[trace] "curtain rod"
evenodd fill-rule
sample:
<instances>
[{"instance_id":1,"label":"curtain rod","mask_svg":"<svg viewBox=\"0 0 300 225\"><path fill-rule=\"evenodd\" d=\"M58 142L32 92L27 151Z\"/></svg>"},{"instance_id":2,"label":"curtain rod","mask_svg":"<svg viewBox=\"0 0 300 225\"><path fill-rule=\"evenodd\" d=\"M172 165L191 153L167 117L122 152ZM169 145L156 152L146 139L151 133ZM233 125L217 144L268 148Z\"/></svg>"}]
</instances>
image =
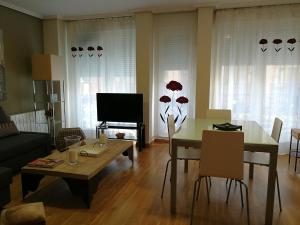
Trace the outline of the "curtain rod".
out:
<instances>
[{"instance_id":1,"label":"curtain rod","mask_svg":"<svg viewBox=\"0 0 300 225\"><path fill-rule=\"evenodd\" d=\"M105 15L99 16L96 15L88 17L82 16L84 17L74 17L66 18L65 20L66 22L79 21L86 21L110 19L126 18L130 18L134 17L134 14L128 14L126 15L106 16ZM248 9L255 8L272 7L289 6L296 5L300 5L300 3L284 3L280 4L270 4L254 6L232 6L221 8L215 8L214 12L218 11L227 10ZM202 7L196 7L195 9L191 9L182 11L164 12L151 12L154 14L164 14L171 13L190 12Z\"/></svg>"},{"instance_id":2,"label":"curtain rod","mask_svg":"<svg viewBox=\"0 0 300 225\"><path fill-rule=\"evenodd\" d=\"M216 9L214 10L217 11L227 10L244 9L258 8L269 7L276 7L285 6L300 5L300 3L284 3L280 4L268 4L264 5L252 6L238 6L234 7L232 6L227 8L227 7Z\"/></svg>"},{"instance_id":3,"label":"curtain rod","mask_svg":"<svg viewBox=\"0 0 300 225\"><path fill-rule=\"evenodd\" d=\"M115 15L117 16L110 16L106 17L104 16L100 17L102 16L96 17L98 16L87 18L88 17L79 18L81 17L77 18L70 18L66 19L66 22L79 21L83 21L88 20L92 21L93 20L98 20L111 19L126 18L131 18L134 16L132 15L127 15L119 16Z\"/></svg>"}]
</instances>

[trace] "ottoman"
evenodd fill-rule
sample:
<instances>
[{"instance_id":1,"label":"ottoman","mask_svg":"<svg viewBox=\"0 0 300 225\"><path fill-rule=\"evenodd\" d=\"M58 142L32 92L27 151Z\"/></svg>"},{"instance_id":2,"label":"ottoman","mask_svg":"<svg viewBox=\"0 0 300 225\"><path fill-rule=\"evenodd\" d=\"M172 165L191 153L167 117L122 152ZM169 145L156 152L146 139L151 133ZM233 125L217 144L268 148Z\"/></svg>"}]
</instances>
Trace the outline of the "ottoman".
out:
<instances>
[{"instance_id":1,"label":"ottoman","mask_svg":"<svg viewBox=\"0 0 300 225\"><path fill-rule=\"evenodd\" d=\"M46 223L45 216L45 212L43 203L39 202L37 203L32 203L20 205L12 207L9 208L2 211L1 216L1 225L45 225Z\"/></svg>"}]
</instances>

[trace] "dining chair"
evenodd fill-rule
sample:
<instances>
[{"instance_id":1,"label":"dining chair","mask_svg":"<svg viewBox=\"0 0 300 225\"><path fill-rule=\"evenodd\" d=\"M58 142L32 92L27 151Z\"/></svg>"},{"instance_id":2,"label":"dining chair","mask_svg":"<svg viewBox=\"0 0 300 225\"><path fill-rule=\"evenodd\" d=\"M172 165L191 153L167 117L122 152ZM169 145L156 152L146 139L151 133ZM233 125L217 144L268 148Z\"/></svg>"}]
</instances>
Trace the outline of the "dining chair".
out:
<instances>
[{"instance_id":1,"label":"dining chair","mask_svg":"<svg viewBox=\"0 0 300 225\"><path fill-rule=\"evenodd\" d=\"M299 149L300 133L300 129L294 128L292 128L291 131L290 141L289 156L289 163L290 165L290 161L292 152L295 152L295 163L294 170L296 173L297 167L297 161L299 157L299 153L298 155ZM294 137L297 141L297 145L296 150L292 150L292 140Z\"/></svg>"},{"instance_id":2,"label":"dining chair","mask_svg":"<svg viewBox=\"0 0 300 225\"><path fill-rule=\"evenodd\" d=\"M228 120L230 123L231 119L231 110L225 109L208 109L206 112L206 118L211 119L221 119Z\"/></svg>"},{"instance_id":3,"label":"dining chair","mask_svg":"<svg viewBox=\"0 0 300 225\"><path fill-rule=\"evenodd\" d=\"M253 177L254 169L254 165L267 166L268 168L269 164L269 155L268 153L256 152L251 152L245 151L244 154L244 163L250 164L249 165L249 178L252 179ZM283 123L279 118L275 118L272 131L271 136L278 144L279 142ZM276 182L278 197L280 211L282 211L281 197L280 193L280 189L278 176L277 169L276 171ZM230 191L230 186L229 189Z\"/></svg>"},{"instance_id":4,"label":"dining chair","mask_svg":"<svg viewBox=\"0 0 300 225\"><path fill-rule=\"evenodd\" d=\"M170 158L167 163L164 176L163 185L161 194L161 198L163 198L164 191L166 178L168 170L169 164L171 162L172 146L171 138L175 133L175 124L174 117L173 115L169 115L167 119L168 129L169 149L169 154ZM181 147L177 147L177 160L199 160L200 158L200 149L194 148L188 147L190 148Z\"/></svg>"},{"instance_id":5,"label":"dining chair","mask_svg":"<svg viewBox=\"0 0 300 225\"><path fill-rule=\"evenodd\" d=\"M244 141L244 132L221 131L209 130L204 130L202 136L201 158L199 168L199 174L197 179L194 184L193 200L192 205L191 219L190 224L192 225L193 221L194 207L197 192L200 188L201 182L203 178L212 177L222 178L226 178L230 179L230 184L232 180L236 180L240 184L240 188L241 200L242 207L244 206L243 199L243 193L242 186L244 186L246 193L247 215L247 219L248 225L250 225L249 210L248 187L243 181L243 163ZM207 182L206 183L207 199L209 203L209 192ZM228 203L228 195L225 202ZM219 157L215 157L216 154Z\"/></svg>"}]
</instances>

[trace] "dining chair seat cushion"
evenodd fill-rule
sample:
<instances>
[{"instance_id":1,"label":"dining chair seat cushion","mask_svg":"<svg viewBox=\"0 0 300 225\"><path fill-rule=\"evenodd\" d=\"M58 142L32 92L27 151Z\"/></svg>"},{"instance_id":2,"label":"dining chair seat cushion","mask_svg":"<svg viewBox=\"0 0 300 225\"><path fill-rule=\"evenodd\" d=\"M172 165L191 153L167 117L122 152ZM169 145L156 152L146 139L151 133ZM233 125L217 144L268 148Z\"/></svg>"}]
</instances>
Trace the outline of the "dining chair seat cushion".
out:
<instances>
[{"instance_id":1,"label":"dining chair seat cushion","mask_svg":"<svg viewBox=\"0 0 300 225\"><path fill-rule=\"evenodd\" d=\"M268 153L258 152L244 152L244 162L247 163L260 165L265 166L269 166L269 155Z\"/></svg>"},{"instance_id":2,"label":"dining chair seat cushion","mask_svg":"<svg viewBox=\"0 0 300 225\"><path fill-rule=\"evenodd\" d=\"M298 140L300 140L300 129L294 128L291 129L292 136Z\"/></svg>"},{"instance_id":3,"label":"dining chair seat cushion","mask_svg":"<svg viewBox=\"0 0 300 225\"><path fill-rule=\"evenodd\" d=\"M195 160L199 160L200 158L200 149L194 148L190 148L178 147L177 150L177 158L180 159Z\"/></svg>"}]
</instances>

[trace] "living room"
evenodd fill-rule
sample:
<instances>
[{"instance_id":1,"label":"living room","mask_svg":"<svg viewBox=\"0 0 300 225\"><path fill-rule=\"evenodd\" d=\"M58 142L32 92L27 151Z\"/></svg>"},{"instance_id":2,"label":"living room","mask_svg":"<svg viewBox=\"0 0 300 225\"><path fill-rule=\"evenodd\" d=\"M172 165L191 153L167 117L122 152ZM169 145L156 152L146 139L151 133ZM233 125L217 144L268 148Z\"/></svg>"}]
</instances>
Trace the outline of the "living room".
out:
<instances>
[{"instance_id":1,"label":"living room","mask_svg":"<svg viewBox=\"0 0 300 225\"><path fill-rule=\"evenodd\" d=\"M215 224L281 224L297 224L299 204L298 143L300 139L299 68L299 43L300 1L295 0L259 1L218 0L134 1L74 1L2 0L0 4L0 180L0 197L3 224L16 224L3 218L17 207L23 210L24 221L37 219L39 224ZM231 170L236 154L231 156L225 140L218 138L219 149L228 150L216 153L208 160L216 160L205 167L204 138L207 130L223 135L243 133L244 154L239 168L242 172L238 175ZM57 163L54 168L43 168L30 164L49 157ZM67 143L74 136L79 137L76 154ZM228 160L229 164L215 174L216 167ZM95 157L88 157L96 152L90 151L96 147L98 151ZM201 177L205 177L206 189L204 183L200 189ZM263 157L255 153L265 153L267 160ZM202 164L199 171L200 151ZM206 172L200 176L202 166ZM230 179L219 179L214 176Z\"/></svg>"}]
</instances>

